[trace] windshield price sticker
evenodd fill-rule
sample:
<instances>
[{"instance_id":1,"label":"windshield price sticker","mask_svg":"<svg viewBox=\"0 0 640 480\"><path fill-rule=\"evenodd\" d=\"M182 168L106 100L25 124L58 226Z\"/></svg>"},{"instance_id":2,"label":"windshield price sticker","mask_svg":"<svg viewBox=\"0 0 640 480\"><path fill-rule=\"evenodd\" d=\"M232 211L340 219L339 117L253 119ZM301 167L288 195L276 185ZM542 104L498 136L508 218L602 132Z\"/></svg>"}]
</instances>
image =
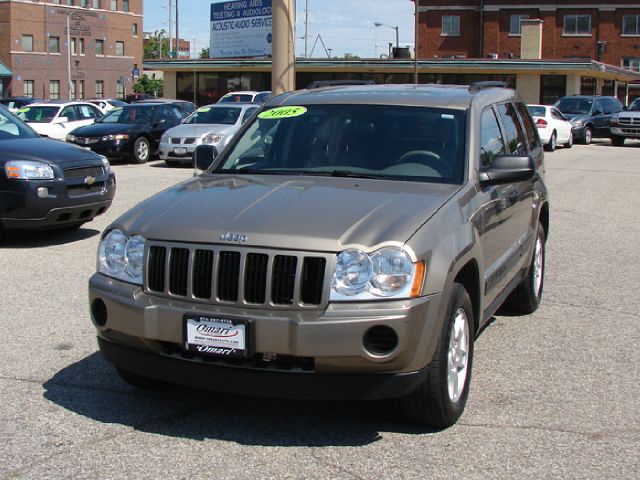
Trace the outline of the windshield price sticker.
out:
<instances>
[{"instance_id":1,"label":"windshield price sticker","mask_svg":"<svg viewBox=\"0 0 640 480\"><path fill-rule=\"evenodd\" d=\"M202 107L198 109L197 112L209 112L211 109L211 107Z\"/></svg>"},{"instance_id":2,"label":"windshield price sticker","mask_svg":"<svg viewBox=\"0 0 640 480\"><path fill-rule=\"evenodd\" d=\"M248 329L248 323L240 320L234 320L197 314L186 314L184 327L185 339L185 348L190 351L205 355L223 357L246 357L249 352L247 339Z\"/></svg>"},{"instance_id":3,"label":"windshield price sticker","mask_svg":"<svg viewBox=\"0 0 640 480\"><path fill-rule=\"evenodd\" d=\"M30 109L29 107L25 107L20 109L16 112L21 113L25 113L31 110Z\"/></svg>"},{"instance_id":4,"label":"windshield price sticker","mask_svg":"<svg viewBox=\"0 0 640 480\"><path fill-rule=\"evenodd\" d=\"M307 109L301 106L289 106L285 107L277 107L266 111L259 114L257 118L264 119L273 119L290 118L300 116L306 113Z\"/></svg>"}]
</instances>

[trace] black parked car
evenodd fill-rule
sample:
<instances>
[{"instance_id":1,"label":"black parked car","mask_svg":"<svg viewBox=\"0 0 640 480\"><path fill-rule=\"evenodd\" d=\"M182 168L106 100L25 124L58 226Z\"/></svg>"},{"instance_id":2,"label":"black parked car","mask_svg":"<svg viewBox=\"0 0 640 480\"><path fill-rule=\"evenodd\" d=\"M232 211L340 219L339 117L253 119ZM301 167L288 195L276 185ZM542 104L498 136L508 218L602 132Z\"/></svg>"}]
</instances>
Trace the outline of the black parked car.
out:
<instances>
[{"instance_id":1,"label":"black parked car","mask_svg":"<svg viewBox=\"0 0 640 480\"><path fill-rule=\"evenodd\" d=\"M610 124L611 117L617 113L623 111L623 105L617 98L606 96L596 96L575 95L563 97L554 104L572 124L574 140L578 141L585 144L590 144L593 138L609 138L611 135Z\"/></svg>"},{"instance_id":2,"label":"black parked car","mask_svg":"<svg viewBox=\"0 0 640 480\"><path fill-rule=\"evenodd\" d=\"M29 97L11 97L7 98L0 99L0 104L6 107L13 113L17 112L19 109L31 104L39 101L38 99L34 99Z\"/></svg>"},{"instance_id":3,"label":"black parked car","mask_svg":"<svg viewBox=\"0 0 640 480\"><path fill-rule=\"evenodd\" d=\"M187 115L180 109L179 105L168 102L150 102L133 104L111 110L93 124L75 129L66 137L67 141L86 147L109 158L122 158L131 159L136 163L145 163L153 154L157 153L161 136L166 130L179 124Z\"/></svg>"},{"instance_id":4,"label":"black parked car","mask_svg":"<svg viewBox=\"0 0 640 480\"><path fill-rule=\"evenodd\" d=\"M81 148L59 141L41 137L32 129L12 114L4 107L0 106L0 229L40 229L75 228L103 213L110 207L115 193L115 177L106 158Z\"/></svg>"}]
</instances>

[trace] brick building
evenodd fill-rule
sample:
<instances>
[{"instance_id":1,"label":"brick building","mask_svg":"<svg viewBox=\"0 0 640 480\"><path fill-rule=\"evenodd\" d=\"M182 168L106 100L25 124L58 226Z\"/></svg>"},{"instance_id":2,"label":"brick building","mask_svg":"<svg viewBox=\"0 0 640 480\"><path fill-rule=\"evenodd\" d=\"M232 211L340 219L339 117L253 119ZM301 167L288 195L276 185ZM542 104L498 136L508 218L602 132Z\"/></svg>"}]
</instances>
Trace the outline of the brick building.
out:
<instances>
[{"instance_id":1,"label":"brick building","mask_svg":"<svg viewBox=\"0 0 640 480\"><path fill-rule=\"evenodd\" d=\"M120 97L131 91L136 77L142 68L142 28L143 0L5 0L0 2L0 64L4 64L10 72L10 76L1 77L0 96L25 96L47 99L57 99L105 97Z\"/></svg>"},{"instance_id":2,"label":"brick building","mask_svg":"<svg viewBox=\"0 0 640 480\"><path fill-rule=\"evenodd\" d=\"M500 0L417 0L420 12L418 50L418 58L520 58L521 19L542 19L542 59L591 59L615 66L630 68L636 71L640 70L640 2L628 0L597 1L593 0L534 1Z\"/></svg>"}]
</instances>

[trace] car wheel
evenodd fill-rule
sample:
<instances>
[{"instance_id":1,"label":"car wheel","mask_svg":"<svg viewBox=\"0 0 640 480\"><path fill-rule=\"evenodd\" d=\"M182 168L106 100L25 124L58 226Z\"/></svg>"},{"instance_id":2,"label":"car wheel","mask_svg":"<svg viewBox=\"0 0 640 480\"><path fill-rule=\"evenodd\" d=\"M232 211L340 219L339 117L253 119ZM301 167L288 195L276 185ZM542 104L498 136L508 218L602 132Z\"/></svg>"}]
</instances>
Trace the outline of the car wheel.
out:
<instances>
[{"instance_id":1,"label":"car wheel","mask_svg":"<svg viewBox=\"0 0 640 480\"><path fill-rule=\"evenodd\" d=\"M144 137L140 137L135 141L133 150L134 156L134 162L140 164L145 163L149 160L151 153L150 145L148 139Z\"/></svg>"},{"instance_id":2,"label":"car wheel","mask_svg":"<svg viewBox=\"0 0 640 480\"><path fill-rule=\"evenodd\" d=\"M569 135L569 138L568 141L562 146L567 149L572 148L574 140L573 137L573 132L571 131Z\"/></svg>"},{"instance_id":3,"label":"car wheel","mask_svg":"<svg viewBox=\"0 0 640 480\"><path fill-rule=\"evenodd\" d=\"M625 141L625 137L620 136L616 135L613 135L611 138L611 142L613 146L615 146L620 147L624 145Z\"/></svg>"},{"instance_id":4,"label":"car wheel","mask_svg":"<svg viewBox=\"0 0 640 480\"><path fill-rule=\"evenodd\" d=\"M419 388L401 399L402 409L406 419L413 423L443 428L454 425L463 412L468 395L471 376L474 342L474 315L469 295L462 285L455 283L452 288L447 307L445 319L434 356L427 368L427 376Z\"/></svg>"},{"instance_id":5,"label":"car wheel","mask_svg":"<svg viewBox=\"0 0 640 480\"><path fill-rule=\"evenodd\" d=\"M555 130L551 135L548 144L545 145L545 149L548 151L553 152L556 148L557 136Z\"/></svg>"},{"instance_id":6,"label":"car wheel","mask_svg":"<svg viewBox=\"0 0 640 480\"><path fill-rule=\"evenodd\" d=\"M523 280L509 296L506 300L501 310L517 314L530 314L537 310L542 297L544 283L545 257L545 247L546 237L544 229L542 225L538 224L537 234L530 264L526 276Z\"/></svg>"},{"instance_id":7,"label":"car wheel","mask_svg":"<svg viewBox=\"0 0 640 480\"><path fill-rule=\"evenodd\" d=\"M168 384L152 378L145 377L129 371L116 367L116 371L122 380L129 385L141 389L155 389L162 388Z\"/></svg>"},{"instance_id":8,"label":"car wheel","mask_svg":"<svg viewBox=\"0 0 640 480\"><path fill-rule=\"evenodd\" d=\"M593 132L591 127L586 127L584 133L584 144L589 145L592 143L593 137Z\"/></svg>"}]
</instances>

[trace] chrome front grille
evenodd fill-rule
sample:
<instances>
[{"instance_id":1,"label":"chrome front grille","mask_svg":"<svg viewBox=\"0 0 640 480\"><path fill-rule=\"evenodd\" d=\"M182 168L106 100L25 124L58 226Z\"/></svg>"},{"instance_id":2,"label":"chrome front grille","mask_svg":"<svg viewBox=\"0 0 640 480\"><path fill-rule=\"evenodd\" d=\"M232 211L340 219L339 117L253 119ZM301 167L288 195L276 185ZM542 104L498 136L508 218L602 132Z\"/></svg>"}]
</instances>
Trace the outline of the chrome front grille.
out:
<instances>
[{"instance_id":1,"label":"chrome front grille","mask_svg":"<svg viewBox=\"0 0 640 480\"><path fill-rule=\"evenodd\" d=\"M640 117L632 116L634 117L628 117L620 116L619 119L619 124L623 126L636 126L640 127Z\"/></svg>"},{"instance_id":2,"label":"chrome front grille","mask_svg":"<svg viewBox=\"0 0 640 480\"><path fill-rule=\"evenodd\" d=\"M211 245L149 242L146 254L146 271L144 287L147 293L201 303L246 306L258 306L280 308L317 308L327 303L334 256L329 254L308 253L254 249L221 245Z\"/></svg>"},{"instance_id":3,"label":"chrome front grille","mask_svg":"<svg viewBox=\"0 0 640 480\"><path fill-rule=\"evenodd\" d=\"M102 166L94 166L92 167L86 167L65 169L63 173L65 179L83 179L87 177L100 177L104 174L104 170Z\"/></svg>"},{"instance_id":4,"label":"chrome front grille","mask_svg":"<svg viewBox=\"0 0 640 480\"><path fill-rule=\"evenodd\" d=\"M195 143L196 142L196 138L188 137L190 138L171 137L168 139L169 143L176 145L183 145L181 144L187 145L191 145Z\"/></svg>"}]
</instances>

